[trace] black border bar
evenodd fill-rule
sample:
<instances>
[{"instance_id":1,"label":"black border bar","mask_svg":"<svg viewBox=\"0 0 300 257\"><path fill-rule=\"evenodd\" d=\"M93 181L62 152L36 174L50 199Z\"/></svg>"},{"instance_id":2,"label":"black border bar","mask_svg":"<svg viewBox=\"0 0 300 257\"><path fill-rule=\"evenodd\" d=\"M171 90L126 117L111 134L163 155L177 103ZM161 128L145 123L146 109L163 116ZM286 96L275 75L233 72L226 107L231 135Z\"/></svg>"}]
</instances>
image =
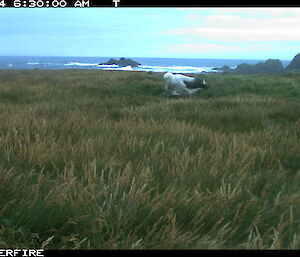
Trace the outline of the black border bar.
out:
<instances>
[{"instance_id":1,"label":"black border bar","mask_svg":"<svg viewBox=\"0 0 300 257\"><path fill-rule=\"evenodd\" d=\"M121 8L136 7L140 8L143 7L155 7L162 8L189 7L193 8L197 7L208 8L228 8L241 7L245 8L250 7L264 7L285 8L287 7L300 8L300 4L296 5L295 1L287 0L282 5L280 2L276 1L277 4L269 4L270 0L243 0L245 1L237 0L229 0L225 1L219 0L174 0L132 0L118 0L117 8ZM64 8L68 7L79 8L87 8L100 7L115 8L114 0L0 0L5 2L4 8L9 7L16 8L47 8L51 7ZM80 3L85 3L81 7ZM2 8L0 7L0 13Z\"/></svg>"}]
</instances>

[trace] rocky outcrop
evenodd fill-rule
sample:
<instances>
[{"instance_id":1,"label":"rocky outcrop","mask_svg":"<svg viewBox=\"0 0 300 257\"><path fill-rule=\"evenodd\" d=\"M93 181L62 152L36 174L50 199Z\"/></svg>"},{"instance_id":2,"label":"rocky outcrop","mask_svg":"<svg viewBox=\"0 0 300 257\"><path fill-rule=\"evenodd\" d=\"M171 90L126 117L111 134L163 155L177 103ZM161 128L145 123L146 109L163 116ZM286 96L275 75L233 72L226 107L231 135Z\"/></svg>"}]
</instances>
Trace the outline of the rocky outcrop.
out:
<instances>
[{"instance_id":1,"label":"rocky outcrop","mask_svg":"<svg viewBox=\"0 0 300 257\"><path fill-rule=\"evenodd\" d=\"M212 68L212 70L213 70L224 72L229 72L233 70L227 65L226 65L220 68Z\"/></svg>"},{"instance_id":2,"label":"rocky outcrop","mask_svg":"<svg viewBox=\"0 0 300 257\"><path fill-rule=\"evenodd\" d=\"M245 63L240 64L234 69L232 69L228 66L224 66L221 68L214 68L214 70L216 70L224 72L229 72L245 74L258 73L275 73L284 71L284 68L280 60L276 59L268 59L267 61L258 63L253 65Z\"/></svg>"},{"instance_id":3,"label":"rocky outcrop","mask_svg":"<svg viewBox=\"0 0 300 257\"><path fill-rule=\"evenodd\" d=\"M291 62L286 68L286 70L300 70L300 53L296 55Z\"/></svg>"},{"instance_id":4,"label":"rocky outcrop","mask_svg":"<svg viewBox=\"0 0 300 257\"><path fill-rule=\"evenodd\" d=\"M245 63L240 64L235 68L237 69L231 69L231 68L227 66L223 66L222 68L214 68L212 69L223 72L244 73L242 74L257 73L274 73L286 71L300 70L300 53L298 53L286 68L284 68L280 60L276 59L268 59L267 61L258 63L253 65Z\"/></svg>"},{"instance_id":5,"label":"rocky outcrop","mask_svg":"<svg viewBox=\"0 0 300 257\"><path fill-rule=\"evenodd\" d=\"M269 59L269 60L252 65L244 63L241 64L237 66L237 68L233 70L234 72L241 73L274 73L281 72L285 69L284 68L280 60L276 59Z\"/></svg>"},{"instance_id":6,"label":"rocky outcrop","mask_svg":"<svg viewBox=\"0 0 300 257\"><path fill-rule=\"evenodd\" d=\"M128 58L129 59L125 58L120 58L119 60L113 59L115 58L110 58L108 62L104 63L100 63L99 65L117 65L121 67L131 66L132 67L137 67L142 64L135 61Z\"/></svg>"}]
</instances>

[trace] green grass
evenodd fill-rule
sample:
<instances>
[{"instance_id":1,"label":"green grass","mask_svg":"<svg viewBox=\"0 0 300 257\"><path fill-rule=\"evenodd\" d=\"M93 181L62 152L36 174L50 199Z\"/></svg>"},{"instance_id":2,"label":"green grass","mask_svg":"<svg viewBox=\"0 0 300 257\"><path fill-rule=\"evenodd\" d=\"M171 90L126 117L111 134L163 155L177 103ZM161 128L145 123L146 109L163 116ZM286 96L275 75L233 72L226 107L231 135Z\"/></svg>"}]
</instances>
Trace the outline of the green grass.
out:
<instances>
[{"instance_id":1,"label":"green grass","mask_svg":"<svg viewBox=\"0 0 300 257\"><path fill-rule=\"evenodd\" d=\"M290 73L278 75L250 75L204 74L210 89L200 91L194 97L179 99L169 99L162 96L164 84L160 73L122 72L91 70L55 70L6 71L0 70L0 248L90 249L300 249L300 241L300 73Z\"/></svg>"}]
</instances>

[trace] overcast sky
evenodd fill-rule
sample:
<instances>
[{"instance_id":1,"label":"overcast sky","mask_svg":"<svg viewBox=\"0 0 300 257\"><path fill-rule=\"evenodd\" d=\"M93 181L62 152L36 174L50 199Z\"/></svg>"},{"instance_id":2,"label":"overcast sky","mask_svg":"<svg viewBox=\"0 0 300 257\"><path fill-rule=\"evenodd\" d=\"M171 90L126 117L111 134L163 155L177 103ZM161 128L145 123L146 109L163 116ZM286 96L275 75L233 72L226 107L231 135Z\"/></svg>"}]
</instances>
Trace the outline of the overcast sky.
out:
<instances>
[{"instance_id":1,"label":"overcast sky","mask_svg":"<svg viewBox=\"0 0 300 257\"><path fill-rule=\"evenodd\" d=\"M128 57L218 58L239 59L263 59L274 58L284 60L291 60L300 50L300 8L180 8L113 8L0 8L0 55L57 56Z\"/></svg>"}]
</instances>

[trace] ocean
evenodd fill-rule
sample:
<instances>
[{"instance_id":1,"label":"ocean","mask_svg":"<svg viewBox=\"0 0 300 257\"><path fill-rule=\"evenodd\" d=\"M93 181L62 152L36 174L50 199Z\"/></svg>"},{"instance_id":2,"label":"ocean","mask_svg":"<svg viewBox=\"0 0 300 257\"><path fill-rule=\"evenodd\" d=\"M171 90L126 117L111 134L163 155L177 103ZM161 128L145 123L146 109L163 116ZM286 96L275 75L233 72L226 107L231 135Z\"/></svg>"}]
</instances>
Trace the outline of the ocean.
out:
<instances>
[{"instance_id":1,"label":"ocean","mask_svg":"<svg viewBox=\"0 0 300 257\"><path fill-rule=\"evenodd\" d=\"M98 64L106 62L112 57L56 57L24 56L0 56L0 69L88 69L111 70L118 70L154 72L190 73L213 72L218 72L212 68L220 68L226 65L233 68L242 63L255 64L264 61L266 60L255 60L233 59L214 59L170 58L158 58L124 57L135 60L142 65L138 67L120 67L116 65L100 65ZM290 62L290 60L280 60L285 68ZM113 57L112 58L118 59L121 57Z\"/></svg>"}]
</instances>

